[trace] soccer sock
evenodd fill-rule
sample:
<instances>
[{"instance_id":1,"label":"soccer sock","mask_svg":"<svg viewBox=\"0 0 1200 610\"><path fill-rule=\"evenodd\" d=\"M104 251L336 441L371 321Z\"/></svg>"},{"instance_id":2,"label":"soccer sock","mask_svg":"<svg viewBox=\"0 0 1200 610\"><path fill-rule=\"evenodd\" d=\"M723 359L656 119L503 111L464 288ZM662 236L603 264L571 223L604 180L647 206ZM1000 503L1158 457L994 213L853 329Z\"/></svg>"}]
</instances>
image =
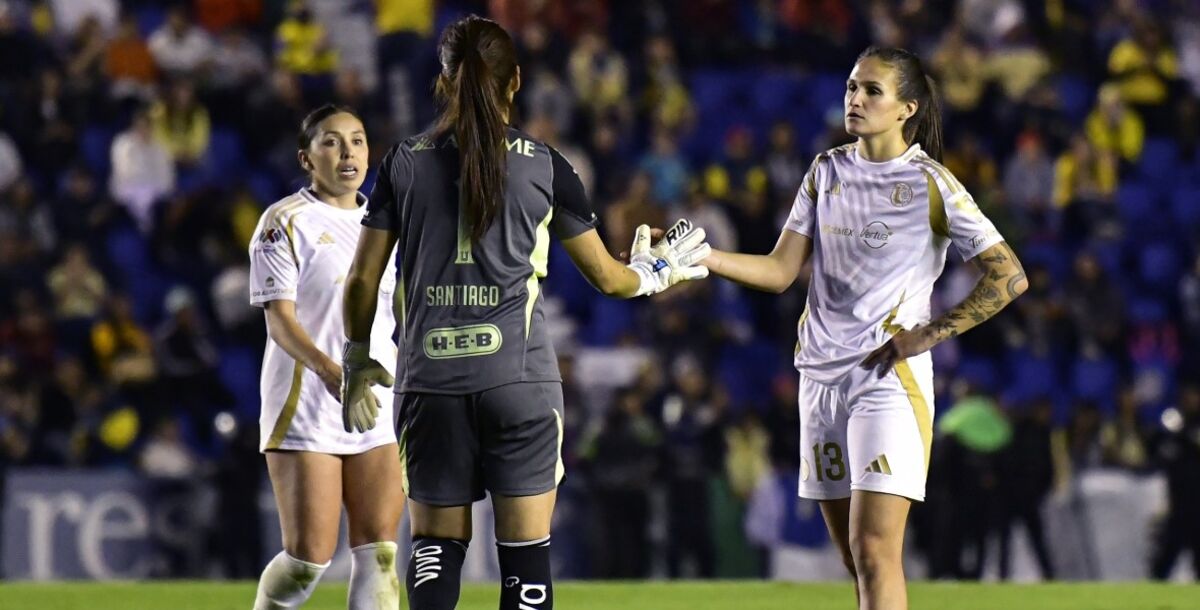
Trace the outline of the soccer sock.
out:
<instances>
[{"instance_id":1,"label":"soccer sock","mask_svg":"<svg viewBox=\"0 0 1200 610\"><path fill-rule=\"evenodd\" d=\"M400 597L399 580L396 571L397 543L389 541L383 541L358 546L351 549L351 571L348 596L348 610L398 610Z\"/></svg>"},{"instance_id":2,"label":"soccer sock","mask_svg":"<svg viewBox=\"0 0 1200 610\"><path fill-rule=\"evenodd\" d=\"M553 589L551 580L550 557L550 537L538 540L523 542L497 542L502 585L499 610L551 610L553 606Z\"/></svg>"},{"instance_id":3,"label":"soccer sock","mask_svg":"<svg viewBox=\"0 0 1200 610\"><path fill-rule=\"evenodd\" d=\"M330 563L316 564L297 559L282 551L268 563L261 576L257 591L254 610L281 610L298 608L308 599L314 590L319 579Z\"/></svg>"},{"instance_id":4,"label":"soccer sock","mask_svg":"<svg viewBox=\"0 0 1200 610\"><path fill-rule=\"evenodd\" d=\"M418 537L413 540L412 552L407 571L406 585L410 610L453 610L459 598L460 590L461 569L465 558L468 542L444 538Z\"/></svg>"}]
</instances>

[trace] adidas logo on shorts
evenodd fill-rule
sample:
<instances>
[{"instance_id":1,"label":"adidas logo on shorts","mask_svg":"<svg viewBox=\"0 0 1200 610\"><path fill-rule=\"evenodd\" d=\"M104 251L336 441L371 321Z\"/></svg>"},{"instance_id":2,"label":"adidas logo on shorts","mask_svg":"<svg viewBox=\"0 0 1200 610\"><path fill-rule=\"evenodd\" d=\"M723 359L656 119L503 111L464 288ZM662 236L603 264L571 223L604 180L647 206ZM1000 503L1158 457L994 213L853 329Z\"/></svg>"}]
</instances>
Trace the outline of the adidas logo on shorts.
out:
<instances>
[{"instance_id":1,"label":"adidas logo on shorts","mask_svg":"<svg viewBox=\"0 0 1200 610\"><path fill-rule=\"evenodd\" d=\"M892 471L885 454L880 454L876 459L871 462L865 470L865 473L872 473L888 475L892 475Z\"/></svg>"}]
</instances>

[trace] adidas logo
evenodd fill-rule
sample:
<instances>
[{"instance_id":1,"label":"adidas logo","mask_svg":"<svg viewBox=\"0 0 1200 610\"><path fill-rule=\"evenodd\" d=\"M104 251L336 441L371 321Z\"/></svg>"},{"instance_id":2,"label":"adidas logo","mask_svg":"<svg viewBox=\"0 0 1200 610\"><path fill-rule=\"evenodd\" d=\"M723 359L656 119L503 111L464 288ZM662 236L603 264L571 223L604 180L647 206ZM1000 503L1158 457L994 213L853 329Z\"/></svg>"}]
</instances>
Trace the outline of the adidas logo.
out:
<instances>
[{"instance_id":1,"label":"adidas logo","mask_svg":"<svg viewBox=\"0 0 1200 610\"><path fill-rule=\"evenodd\" d=\"M335 242L334 238L327 232L323 232L318 239L316 243L323 245L330 244L334 244Z\"/></svg>"},{"instance_id":2,"label":"adidas logo","mask_svg":"<svg viewBox=\"0 0 1200 610\"><path fill-rule=\"evenodd\" d=\"M865 470L865 473L874 473L888 475L892 475L892 471L885 454L881 454L874 460L873 460Z\"/></svg>"}]
</instances>

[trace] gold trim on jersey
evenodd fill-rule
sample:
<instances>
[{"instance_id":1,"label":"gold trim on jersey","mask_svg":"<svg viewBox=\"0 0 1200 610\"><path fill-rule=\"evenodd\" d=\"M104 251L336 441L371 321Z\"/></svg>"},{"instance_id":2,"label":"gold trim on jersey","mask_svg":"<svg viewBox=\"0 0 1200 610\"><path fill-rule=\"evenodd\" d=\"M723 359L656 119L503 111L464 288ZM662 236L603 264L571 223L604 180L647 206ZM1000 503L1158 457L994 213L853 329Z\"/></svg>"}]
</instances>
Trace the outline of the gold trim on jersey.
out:
<instances>
[{"instance_id":1,"label":"gold trim on jersey","mask_svg":"<svg viewBox=\"0 0 1200 610\"><path fill-rule=\"evenodd\" d=\"M898 314L898 310L905 300L906 296L906 291L902 291L900 298L897 303L889 312L882 324L882 328L890 335L894 335L906 329L901 326L893 322Z\"/></svg>"},{"instance_id":2,"label":"gold trim on jersey","mask_svg":"<svg viewBox=\"0 0 1200 610\"><path fill-rule=\"evenodd\" d=\"M282 443L297 409L302 386L303 366L298 360L294 367L292 384L279 417L276 421L267 443L266 449L278 449Z\"/></svg>"},{"instance_id":3,"label":"gold trim on jersey","mask_svg":"<svg viewBox=\"0 0 1200 610\"><path fill-rule=\"evenodd\" d=\"M540 286L539 279L546 277L548 270L548 256L550 240L548 227L553 216L553 208L552 206L542 221L535 230L535 244L530 256L530 261L533 271L526 284L528 299L525 311L526 322L525 327L525 338L528 339L533 311L540 292Z\"/></svg>"},{"instance_id":4,"label":"gold trim on jersey","mask_svg":"<svg viewBox=\"0 0 1200 610\"><path fill-rule=\"evenodd\" d=\"M928 403L917 382L907 360L903 359L895 363L894 369L911 403L924 450L925 466L927 473L930 461L932 437L932 419Z\"/></svg>"},{"instance_id":5,"label":"gold trim on jersey","mask_svg":"<svg viewBox=\"0 0 1200 610\"><path fill-rule=\"evenodd\" d=\"M945 208L945 202L940 190L932 173L923 169L919 169L926 177L929 195L929 222L931 229L934 233L943 237L948 237L950 236Z\"/></svg>"},{"instance_id":6,"label":"gold trim on jersey","mask_svg":"<svg viewBox=\"0 0 1200 610\"><path fill-rule=\"evenodd\" d=\"M946 184L951 194L952 199L960 193L967 192L959 180L944 166L927 156L912 159L911 163L919 168L932 170L938 174Z\"/></svg>"}]
</instances>

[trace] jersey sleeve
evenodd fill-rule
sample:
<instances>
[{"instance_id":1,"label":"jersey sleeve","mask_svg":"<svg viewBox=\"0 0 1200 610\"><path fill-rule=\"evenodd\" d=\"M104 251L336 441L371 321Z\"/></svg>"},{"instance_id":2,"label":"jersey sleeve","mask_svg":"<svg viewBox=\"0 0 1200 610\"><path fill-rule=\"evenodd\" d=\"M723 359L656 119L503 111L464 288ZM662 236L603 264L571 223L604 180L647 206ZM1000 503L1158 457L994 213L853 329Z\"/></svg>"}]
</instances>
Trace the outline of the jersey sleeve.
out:
<instances>
[{"instance_id":1,"label":"jersey sleeve","mask_svg":"<svg viewBox=\"0 0 1200 610\"><path fill-rule=\"evenodd\" d=\"M791 210L784 226L785 229L811 238L815 237L816 207L818 192L818 180L819 158L814 160L806 174L794 200Z\"/></svg>"},{"instance_id":2,"label":"jersey sleeve","mask_svg":"<svg viewBox=\"0 0 1200 610\"><path fill-rule=\"evenodd\" d=\"M267 302L277 300L286 300L295 301L298 281L299 271L291 234L287 229L284 219L273 210L268 210L261 221L249 247L250 267L250 304L261 307Z\"/></svg>"},{"instance_id":3,"label":"jersey sleeve","mask_svg":"<svg viewBox=\"0 0 1200 610\"><path fill-rule=\"evenodd\" d=\"M412 178L412 157L403 144L397 144L385 155L378 168L376 180L368 197L367 210L362 221L362 225L375 229L398 232L399 228L399 207L410 190Z\"/></svg>"},{"instance_id":4,"label":"jersey sleeve","mask_svg":"<svg viewBox=\"0 0 1200 610\"><path fill-rule=\"evenodd\" d=\"M586 195L582 182L573 166L553 147L548 147L551 156L553 175L552 185L553 193L553 215L549 227L560 240L574 237L596 227L598 220Z\"/></svg>"},{"instance_id":5,"label":"jersey sleeve","mask_svg":"<svg viewBox=\"0 0 1200 610\"><path fill-rule=\"evenodd\" d=\"M962 259L966 261L1004 240L993 224L982 212L971 195L959 181L943 167L937 166L927 173L930 181L930 192L931 220L934 232L949 238Z\"/></svg>"}]
</instances>

